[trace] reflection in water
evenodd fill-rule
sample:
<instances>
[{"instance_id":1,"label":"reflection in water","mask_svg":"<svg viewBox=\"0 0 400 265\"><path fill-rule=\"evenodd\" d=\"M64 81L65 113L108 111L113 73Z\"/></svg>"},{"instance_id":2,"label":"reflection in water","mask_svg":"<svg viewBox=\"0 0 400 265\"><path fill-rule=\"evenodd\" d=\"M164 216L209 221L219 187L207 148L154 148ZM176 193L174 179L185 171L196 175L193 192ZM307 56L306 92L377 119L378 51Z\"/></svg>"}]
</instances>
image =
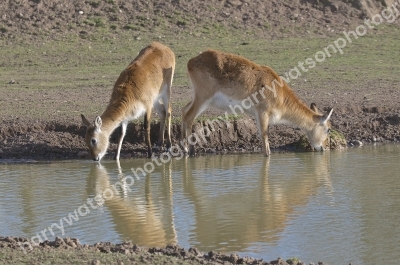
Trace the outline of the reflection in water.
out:
<instances>
[{"instance_id":1,"label":"reflection in water","mask_svg":"<svg viewBox=\"0 0 400 265\"><path fill-rule=\"evenodd\" d=\"M199 159L189 159L184 162L183 189L189 200L193 203L196 221L193 233L196 238L192 240L193 244L201 248L216 248L222 251L243 251L247 245L257 242L266 242L273 243L278 240L290 217L300 207L305 205L321 185L331 187L328 165L329 161L329 154L313 153L307 156L288 155L286 163L296 163L298 168L291 166L292 172L281 173L276 167L270 173L270 158L257 159L253 156L233 156L228 159L222 156L206 157L199 164ZM286 166L282 162L280 166Z\"/></svg>"},{"instance_id":2,"label":"reflection in water","mask_svg":"<svg viewBox=\"0 0 400 265\"><path fill-rule=\"evenodd\" d=\"M104 194L104 191L114 190L113 196L109 196L110 192L106 193L104 205L111 214L113 223L115 224L115 230L126 240L132 240L135 244L153 246L164 246L169 243L176 243L176 236L174 231L173 218L171 211L166 215L162 212L153 200L151 186L151 173L140 180L145 182L144 194L137 194L133 197L127 194L132 191L128 185L122 186L120 185L112 187L115 183L111 183L110 177L105 167L100 164L92 164L87 180L89 190L88 194ZM165 201L167 208L171 209L172 205L172 199L171 170L170 165L165 165L164 169L166 174L163 176L168 180L169 184L164 187L165 195L169 200ZM118 181L123 183L124 175L118 161L116 164L118 171ZM116 193L114 187L121 188Z\"/></svg>"}]
</instances>

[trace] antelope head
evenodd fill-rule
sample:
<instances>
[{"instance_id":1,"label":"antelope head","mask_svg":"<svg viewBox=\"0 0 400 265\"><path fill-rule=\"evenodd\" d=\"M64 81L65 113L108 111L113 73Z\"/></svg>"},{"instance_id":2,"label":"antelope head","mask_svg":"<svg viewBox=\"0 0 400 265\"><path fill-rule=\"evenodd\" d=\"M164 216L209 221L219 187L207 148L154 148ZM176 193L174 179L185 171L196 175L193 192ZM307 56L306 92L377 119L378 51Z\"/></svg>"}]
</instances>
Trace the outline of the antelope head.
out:
<instances>
[{"instance_id":1,"label":"antelope head","mask_svg":"<svg viewBox=\"0 0 400 265\"><path fill-rule=\"evenodd\" d=\"M315 103L312 103L310 109L314 111L317 114L313 116L314 126L306 131L308 139L309 139L311 145L318 151L323 151L325 143L329 135L331 125L329 121L333 111L333 109L324 114L321 114L318 110Z\"/></svg>"},{"instance_id":2,"label":"antelope head","mask_svg":"<svg viewBox=\"0 0 400 265\"><path fill-rule=\"evenodd\" d=\"M86 131L85 140L87 147L88 145L89 151L91 156L94 161L100 161L107 151L109 143L109 134L102 130L102 119L98 115L92 123L87 120L84 115L81 115L82 120L83 124L87 127Z\"/></svg>"}]
</instances>

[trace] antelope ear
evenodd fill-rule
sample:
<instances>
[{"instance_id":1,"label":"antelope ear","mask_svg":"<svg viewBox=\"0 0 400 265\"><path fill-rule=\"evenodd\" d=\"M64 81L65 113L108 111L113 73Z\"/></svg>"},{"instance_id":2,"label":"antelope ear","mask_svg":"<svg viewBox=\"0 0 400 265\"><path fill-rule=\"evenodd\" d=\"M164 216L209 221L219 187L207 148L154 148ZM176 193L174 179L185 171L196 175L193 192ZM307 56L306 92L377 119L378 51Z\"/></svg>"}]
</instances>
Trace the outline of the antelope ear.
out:
<instances>
[{"instance_id":1,"label":"antelope ear","mask_svg":"<svg viewBox=\"0 0 400 265\"><path fill-rule=\"evenodd\" d=\"M90 122L87 120L83 114L81 114L82 122L84 126L89 127L90 126Z\"/></svg>"},{"instance_id":2,"label":"antelope ear","mask_svg":"<svg viewBox=\"0 0 400 265\"><path fill-rule=\"evenodd\" d=\"M325 113L321 118L321 122L320 120L321 124L322 124L326 123L330 118L333 112L333 107L329 112Z\"/></svg>"},{"instance_id":3,"label":"antelope ear","mask_svg":"<svg viewBox=\"0 0 400 265\"><path fill-rule=\"evenodd\" d=\"M317 113L319 113L318 108L317 108L315 103L311 103L310 108L311 110Z\"/></svg>"},{"instance_id":4,"label":"antelope ear","mask_svg":"<svg viewBox=\"0 0 400 265\"><path fill-rule=\"evenodd\" d=\"M98 116L95 118L94 125L97 130L98 130L100 129L102 124L102 120L100 116Z\"/></svg>"}]
</instances>

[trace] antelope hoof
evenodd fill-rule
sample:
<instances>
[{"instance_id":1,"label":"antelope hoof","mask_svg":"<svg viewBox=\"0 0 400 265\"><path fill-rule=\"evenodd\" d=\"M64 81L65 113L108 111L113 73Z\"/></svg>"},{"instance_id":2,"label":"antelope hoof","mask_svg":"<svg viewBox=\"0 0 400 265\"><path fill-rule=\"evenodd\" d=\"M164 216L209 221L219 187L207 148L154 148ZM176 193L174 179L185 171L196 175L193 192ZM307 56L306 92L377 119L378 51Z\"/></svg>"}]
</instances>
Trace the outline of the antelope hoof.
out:
<instances>
[{"instance_id":1,"label":"antelope hoof","mask_svg":"<svg viewBox=\"0 0 400 265\"><path fill-rule=\"evenodd\" d=\"M147 157L150 158L151 158L153 154L152 149L151 147L148 148Z\"/></svg>"}]
</instances>

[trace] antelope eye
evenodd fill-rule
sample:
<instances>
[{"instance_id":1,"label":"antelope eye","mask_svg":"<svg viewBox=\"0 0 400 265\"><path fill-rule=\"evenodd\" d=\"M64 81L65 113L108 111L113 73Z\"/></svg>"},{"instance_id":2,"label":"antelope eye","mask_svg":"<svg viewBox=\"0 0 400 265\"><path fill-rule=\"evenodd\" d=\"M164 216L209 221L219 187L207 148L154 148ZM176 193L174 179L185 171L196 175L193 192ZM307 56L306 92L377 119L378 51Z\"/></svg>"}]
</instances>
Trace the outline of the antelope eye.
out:
<instances>
[{"instance_id":1,"label":"antelope eye","mask_svg":"<svg viewBox=\"0 0 400 265\"><path fill-rule=\"evenodd\" d=\"M97 140L93 138L92 140L91 138L91 144L94 145L97 143Z\"/></svg>"}]
</instances>

